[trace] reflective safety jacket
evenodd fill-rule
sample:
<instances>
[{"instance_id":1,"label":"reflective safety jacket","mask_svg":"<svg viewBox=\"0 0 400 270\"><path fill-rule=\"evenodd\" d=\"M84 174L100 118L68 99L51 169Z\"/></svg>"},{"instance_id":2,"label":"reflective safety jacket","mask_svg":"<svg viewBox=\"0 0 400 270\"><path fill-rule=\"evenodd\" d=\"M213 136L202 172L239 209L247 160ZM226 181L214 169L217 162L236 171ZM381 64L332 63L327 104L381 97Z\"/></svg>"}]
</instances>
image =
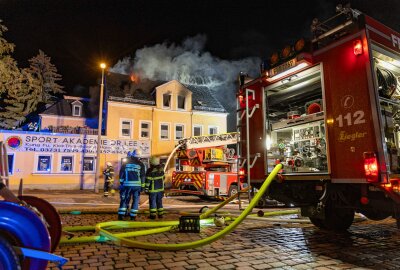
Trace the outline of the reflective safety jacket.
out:
<instances>
[{"instance_id":1,"label":"reflective safety jacket","mask_svg":"<svg viewBox=\"0 0 400 270\"><path fill-rule=\"evenodd\" d=\"M105 181L109 182L113 182L114 180L114 171L113 167L107 166L107 167L103 172L103 173L105 177Z\"/></svg>"},{"instance_id":2,"label":"reflective safety jacket","mask_svg":"<svg viewBox=\"0 0 400 270\"><path fill-rule=\"evenodd\" d=\"M146 190L151 193L160 192L164 191L164 172L162 166L158 166L150 167L146 174L145 186Z\"/></svg>"},{"instance_id":3,"label":"reflective safety jacket","mask_svg":"<svg viewBox=\"0 0 400 270\"><path fill-rule=\"evenodd\" d=\"M144 188L145 184L145 167L144 165L138 158L134 157L130 157L126 163L122 165L119 176L120 178L120 184L126 187L140 187Z\"/></svg>"}]
</instances>

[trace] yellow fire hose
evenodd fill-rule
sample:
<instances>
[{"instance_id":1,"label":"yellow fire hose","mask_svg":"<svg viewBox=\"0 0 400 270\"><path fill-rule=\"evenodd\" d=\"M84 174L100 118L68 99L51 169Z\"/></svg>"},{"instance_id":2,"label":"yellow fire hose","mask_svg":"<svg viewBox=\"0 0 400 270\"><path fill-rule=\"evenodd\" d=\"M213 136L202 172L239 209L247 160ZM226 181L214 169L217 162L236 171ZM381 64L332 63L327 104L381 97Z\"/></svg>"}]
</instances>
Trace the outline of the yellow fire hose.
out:
<instances>
[{"instance_id":1,"label":"yellow fire hose","mask_svg":"<svg viewBox=\"0 0 400 270\"><path fill-rule=\"evenodd\" d=\"M118 229L125 228L148 228L170 226L167 228L163 228L162 232L170 230L176 227L179 223L179 221L147 222L134 222L116 221L106 222L111 227L107 227L108 230ZM60 239L60 244L80 243L95 242L104 242L111 239L109 239L103 236L96 235L94 236L87 236L68 238L70 237L64 237ZM202 214L200 217L202 224L208 223L205 219L216 212L221 208L239 196L239 193L237 193L215 207ZM68 232L91 231L95 231L97 226L69 226L63 228L64 231ZM118 234L114 234L113 238L118 239L122 235ZM142 231L144 235L155 233L156 232L152 232L146 233L146 231ZM246 188L241 191L248 191L249 187ZM129 237L136 236L133 235Z\"/></svg>"},{"instance_id":2,"label":"yellow fire hose","mask_svg":"<svg viewBox=\"0 0 400 270\"><path fill-rule=\"evenodd\" d=\"M154 250L179 250L199 247L215 241L224 236L236 228L241 223L257 204L257 203L281 168L282 164L278 164L267 178L257 194L255 196L246 209L229 225L222 230L211 236L193 242L189 242L172 244L160 244L144 242L127 239L126 235L121 237L111 233L107 230L110 226L115 227L115 225L121 224L120 222L116 221L100 223L96 225L96 231L98 231L100 235L127 246L131 247ZM163 228L154 229L153 233L161 231L167 231L174 228L176 226L167 226ZM216 211L214 208L199 216L203 218L207 217ZM135 227L135 222L126 222L124 225L128 227ZM157 222L161 227L163 222ZM216 208L222 208L219 204Z\"/></svg>"}]
</instances>

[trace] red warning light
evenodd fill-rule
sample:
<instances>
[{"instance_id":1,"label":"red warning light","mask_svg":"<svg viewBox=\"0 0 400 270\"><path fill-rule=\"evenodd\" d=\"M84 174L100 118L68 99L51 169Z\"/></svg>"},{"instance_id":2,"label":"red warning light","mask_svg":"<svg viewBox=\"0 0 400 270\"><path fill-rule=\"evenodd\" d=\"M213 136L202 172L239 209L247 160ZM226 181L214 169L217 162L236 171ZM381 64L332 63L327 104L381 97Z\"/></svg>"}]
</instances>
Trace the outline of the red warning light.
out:
<instances>
[{"instance_id":1,"label":"red warning light","mask_svg":"<svg viewBox=\"0 0 400 270\"><path fill-rule=\"evenodd\" d=\"M356 40L353 42L354 54L355 55L361 55L363 53L363 49L362 42L361 40Z\"/></svg>"},{"instance_id":2,"label":"red warning light","mask_svg":"<svg viewBox=\"0 0 400 270\"><path fill-rule=\"evenodd\" d=\"M376 157L375 153L371 152L364 152L364 165L365 175L366 177L368 182L378 182L379 180L379 173L377 157Z\"/></svg>"}]
</instances>

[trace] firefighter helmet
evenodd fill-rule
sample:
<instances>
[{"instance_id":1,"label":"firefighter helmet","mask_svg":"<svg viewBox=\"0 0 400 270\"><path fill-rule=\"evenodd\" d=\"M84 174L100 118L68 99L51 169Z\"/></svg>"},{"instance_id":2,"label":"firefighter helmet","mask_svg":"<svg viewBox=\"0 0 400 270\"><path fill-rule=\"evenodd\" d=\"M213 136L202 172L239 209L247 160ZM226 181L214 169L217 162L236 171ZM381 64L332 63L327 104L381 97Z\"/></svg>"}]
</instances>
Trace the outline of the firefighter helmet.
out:
<instances>
[{"instance_id":1,"label":"firefighter helmet","mask_svg":"<svg viewBox=\"0 0 400 270\"><path fill-rule=\"evenodd\" d=\"M158 157L154 156L153 155L150 159L150 164L154 166L156 166L160 164L160 159Z\"/></svg>"},{"instance_id":2,"label":"firefighter helmet","mask_svg":"<svg viewBox=\"0 0 400 270\"><path fill-rule=\"evenodd\" d=\"M142 154L140 149L136 148L135 148L130 152L130 156L133 157L138 157Z\"/></svg>"}]
</instances>

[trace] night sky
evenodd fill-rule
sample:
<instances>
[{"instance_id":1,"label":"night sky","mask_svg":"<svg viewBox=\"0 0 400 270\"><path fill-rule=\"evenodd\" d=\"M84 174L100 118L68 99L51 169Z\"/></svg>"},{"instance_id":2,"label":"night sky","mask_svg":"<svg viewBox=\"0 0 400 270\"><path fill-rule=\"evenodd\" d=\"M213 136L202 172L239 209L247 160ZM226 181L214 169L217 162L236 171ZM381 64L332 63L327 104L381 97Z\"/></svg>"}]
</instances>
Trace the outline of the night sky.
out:
<instances>
[{"instance_id":1,"label":"night sky","mask_svg":"<svg viewBox=\"0 0 400 270\"><path fill-rule=\"evenodd\" d=\"M96 85L100 74L99 63L103 58L111 67L126 56L134 57L137 50L165 42L179 44L186 38L202 34L207 38L204 50L216 58L230 61L255 56L265 59L269 57L274 50L280 49L287 44L293 44L299 37L310 37L310 25L313 18L326 19L334 14L336 4L349 1L285 0L276 1L264 0L231 1L221 0L205 0L201 1L189 0L159 0L128 0L0 0L0 18L9 30L5 35L6 39L16 45L14 56L21 68L27 66L27 60L37 54L40 48L50 57L63 77L62 83L68 93L78 95L85 93L76 90L76 85ZM400 31L399 17L400 11L400 0L382 0L366 1L350 1L351 6L381 21L396 30Z\"/></svg>"}]
</instances>

